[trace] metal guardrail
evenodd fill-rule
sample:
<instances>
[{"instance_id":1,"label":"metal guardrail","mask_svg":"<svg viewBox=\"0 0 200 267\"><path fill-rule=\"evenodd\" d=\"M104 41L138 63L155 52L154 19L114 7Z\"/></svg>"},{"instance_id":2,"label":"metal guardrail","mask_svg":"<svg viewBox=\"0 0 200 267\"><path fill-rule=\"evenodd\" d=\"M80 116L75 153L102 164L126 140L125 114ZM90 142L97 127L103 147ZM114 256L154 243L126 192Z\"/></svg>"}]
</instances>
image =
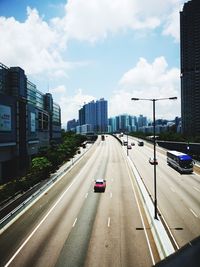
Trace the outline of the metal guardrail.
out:
<instances>
[{"instance_id":1,"label":"metal guardrail","mask_svg":"<svg viewBox=\"0 0 200 267\"><path fill-rule=\"evenodd\" d=\"M85 152L71 162L72 161L69 161L69 165L60 172L53 177L39 189L35 192L18 206L4 217L0 220L0 229L1 229L17 215L17 213L24 209L27 206L43 192L52 184L56 182L60 176L61 176L66 173L66 171L73 167L76 162L81 159L86 152L92 147L90 146Z\"/></svg>"},{"instance_id":2,"label":"metal guardrail","mask_svg":"<svg viewBox=\"0 0 200 267\"><path fill-rule=\"evenodd\" d=\"M114 139L115 137L122 146L122 142L120 138L118 138L118 136L114 134L110 134L114 137Z\"/></svg>"},{"instance_id":3,"label":"metal guardrail","mask_svg":"<svg viewBox=\"0 0 200 267\"><path fill-rule=\"evenodd\" d=\"M47 189L49 185L56 181L61 174L58 174L55 180L55 178L52 179L39 189L35 192L29 197L13 210L10 212L4 217L0 220L0 230L5 224L5 222L10 221L14 216L15 215L26 206L34 199L44 191L46 190L44 189Z\"/></svg>"}]
</instances>

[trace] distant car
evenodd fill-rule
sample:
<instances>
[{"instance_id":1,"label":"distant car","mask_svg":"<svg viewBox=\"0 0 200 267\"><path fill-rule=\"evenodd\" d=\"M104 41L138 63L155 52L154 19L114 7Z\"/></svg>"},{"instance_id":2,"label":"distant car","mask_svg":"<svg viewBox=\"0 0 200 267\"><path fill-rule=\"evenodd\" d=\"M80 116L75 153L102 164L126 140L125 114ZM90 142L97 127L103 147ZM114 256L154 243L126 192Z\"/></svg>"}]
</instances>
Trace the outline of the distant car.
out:
<instances>
[{"instance_id":1,"label":"distant car","mask_svg":"<svg viewBox=\"0 0 200 267\"><path fill-rule=\"evenodd\" d=\"M158 162L156 158L154 161L154 158L149 158L149 163L152 165L158 165Z\"/></svg>"},{"instance_id":2,"label":"distant car","mask_svg":"<svg viewBox=\"0 0 200 267\"><path fill-rule=\"evenodd\" d=\"M142 141L138 141L138 146L143 146L144 144L144 142Z\"/></svg>"},{"instance_id":3,"label":"distant car","mask_svg":"<svg viewBox=\"0 0 200 267\"><path fill-rule=\"evenodd\" d=\"M135 146L135 143L133 142L130 144L133 146Z\"/></svg>"},{"instance_id":4,"label":"distant car","mask_svg":"<svg viewBox=\"0 0 200 267\"><path fill-rule=\"evenodd\" d=\"M96 181L95 179L94 188L94 192L105 192L106 186L106 180L102 179L97 179Z\"/></svg>"},{"instance_id":5,"label":"distant car","mask_svg":"<svg viewBox=\"0 0 200 267\"><path fill-rule=\"evenodd\" d=\"M131 145L127 145L128 150L129 149L132 149L132 146Z\"/></svg>"},{"instance_id":6,"label":"distant car","mask_svg":"<svg viewBox=\"0 0 200 267\"><path fill-rule=\"evenodd\" d=\"M127 146L128 142L127 141L123 141L123 145L126 146Z\"/></svg>"},{"instance_id":7,"label":"distant car","mask_svg":"<svg viewBox=\"0 0 200 267\"><path fill-rule=\"evenodd\" d=\"M85 141L83 144L82 142L82 147L85 148L86 148L87 143Z\"/></svg>"}]
</instances>

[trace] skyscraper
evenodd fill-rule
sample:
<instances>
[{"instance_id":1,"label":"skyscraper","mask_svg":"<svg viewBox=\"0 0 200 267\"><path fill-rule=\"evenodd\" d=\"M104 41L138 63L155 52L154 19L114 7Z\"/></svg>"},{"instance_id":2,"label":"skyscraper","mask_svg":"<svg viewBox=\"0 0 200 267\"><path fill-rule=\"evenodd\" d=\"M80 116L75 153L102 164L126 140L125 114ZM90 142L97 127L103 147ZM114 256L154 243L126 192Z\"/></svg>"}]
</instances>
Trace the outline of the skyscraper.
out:
<instances>
[{"instance_id":1,"label":"skyscraper","mask_svg":"<svg viewBox=\"0 0 200 267\"><path fill-rule=\"evenodd\" d=\"M108 120L107 101L102 98L102 99L96 101L92 101L87 104L83 104L85 105L79 110L79 125L82 128L78 127L79 131L83 133L87 133L88 131L98 133L107 132Z\"/></svg>"},{"instance_id":2,"label":"skyscraper","mask_svg":"<svg viewBox=\"0 0 200 267\"><path fill-rule=\"evenodd\" d=\"M193 0L184 4L183 11L180 12L180 17L181 51L181 105L182 127L182 131L185 135L190 136L195 136L200 135L200 0Z\"/></svg>"},{"instance_id":3,"label":"skyscraper","mask_svg":"<svg viewBox=\"0 0 200 267\"><path fill-rule=\"evenodd\" d=\"M96 130L95 127L97 123L96 120L97 122L96 115L96 103L93 101L89 102L89 103L85 105L85 124L88 124L93 125L93 129Z\"/></svg>"},{"instance_id":4,"label":"skyscraper","mask_svg":"<svg viewBox=\"0 0 200 267\"><path fill-rule=\"evenodd\" d=\"M96 120L97 126L97 132L107 132L108 120L107 102L107 101L103 99L105 98L101 98L100 100L96 101L96 114L97 122Z\"/></svg>"}]
</instances>

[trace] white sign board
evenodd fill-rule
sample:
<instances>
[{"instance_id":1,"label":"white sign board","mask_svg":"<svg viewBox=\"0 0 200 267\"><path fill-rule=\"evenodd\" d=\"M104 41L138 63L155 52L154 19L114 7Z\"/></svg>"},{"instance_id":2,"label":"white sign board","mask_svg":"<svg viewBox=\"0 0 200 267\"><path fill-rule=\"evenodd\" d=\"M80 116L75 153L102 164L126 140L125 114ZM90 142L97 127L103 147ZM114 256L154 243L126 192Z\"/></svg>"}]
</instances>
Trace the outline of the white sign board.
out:
<instances>
[{"instance_id":1,"label":"white sign board","mask_svg":"<svg viewBox=\"0 0 200 267\"><path fill-rule=\"evenodd\" d=\"M31 111L31 132L35 132L36 130L36 122L35 117L36 117L35 113L32 113Z\"/></svg>"},{"instance_id":2,"label":"white sign board","mask_svg":"<svg viewBox=\"0 0 200 267\"><path fill-rule=\"evenodd\" d=\"M0 105L0 131L11 131L11 107L3 105Z\"/></svg>"}]
</instances>

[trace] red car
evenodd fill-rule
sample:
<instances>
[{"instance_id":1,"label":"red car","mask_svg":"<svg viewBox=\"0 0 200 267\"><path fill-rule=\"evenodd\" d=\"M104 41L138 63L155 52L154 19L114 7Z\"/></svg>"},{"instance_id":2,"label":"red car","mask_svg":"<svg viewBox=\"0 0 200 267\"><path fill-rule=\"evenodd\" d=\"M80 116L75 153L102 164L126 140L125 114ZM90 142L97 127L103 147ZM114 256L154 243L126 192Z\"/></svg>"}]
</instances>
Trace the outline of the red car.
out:
<instances>
[{"instance_id":1,"label":"red car","mask_svg":"<svg viewBox=\"0 0 200 267\"><path fill-rule=\"evenodd\" d=\"M105 192L106 186L106 180L102 179L99 179L95 180L94 188L94 192Z\"/></svg>"}]
</instances>

